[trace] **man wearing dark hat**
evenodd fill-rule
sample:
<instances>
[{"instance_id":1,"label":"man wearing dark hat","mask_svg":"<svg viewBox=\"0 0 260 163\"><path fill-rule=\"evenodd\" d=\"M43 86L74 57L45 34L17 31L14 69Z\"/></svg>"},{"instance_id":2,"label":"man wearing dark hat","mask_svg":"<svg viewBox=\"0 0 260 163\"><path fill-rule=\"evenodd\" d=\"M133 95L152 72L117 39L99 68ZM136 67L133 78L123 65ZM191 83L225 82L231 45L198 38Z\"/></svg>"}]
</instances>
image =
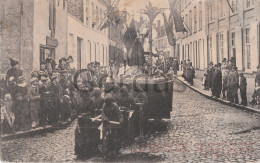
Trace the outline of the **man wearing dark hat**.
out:
<instances>
[{"instance_id":1,"label":"man wearing dark hat","mask_svg":"<svg viewBox=\"0 0 260 163\"><path fill-rule=\"evenodd\" d=\"M67 70L71 70L72 69L70 65L70 64L74 62L74 60L72 56L69 56L66 60L65 69Z\"/></svg>"},{"instance_id":2,"label":"man wearing dark hat","mask_svg":"<svg viewBox=\"0 0 260 163\"><path fill-rule=\"evenodd\" d=\"M18 66L19 62L10 58L9 57L10 63L10 64L12 68L9 69L6 74L6 80L9 80L10 77L13 76L15 81L17 81L18 77L21 76L22 76L23 72L22 70L18 68Z\"/></svg>"},{"instance_id":3,"label":"man wearing dark hat","mask_svg":"<svg viewBox=\"0 0 260 163\"><path fill-rule=\"evenodd\" d=\"M63 70L61 71L60 72L61 76L60 80L60 84L63 89L64 90L69 89L71 85L70 80L68 78L68 71L67 70Z\"/></svg>"},{"instance_id":4,"label":"man wearing dark hat","mask_svg":"<svg viewBox=\"0 0 260 163\"><path fill-rule=\"evenodd\" d=\"M220 72L221 66L219 65L215 65L214 67L214 71L212 79L212 87L211 92L212 90L212 96L217 97L215 98L219 98L221 93L222 87L222 75L221 70Z\"/></svg>"},{"instance_id":5,"label":"man wearing dark hat","mask_svg":"<svg viewBox=\"0 0 260 163\"><path fill-rule=\"evenodd\" d=\"M59 68L61 70L66 70L66 65L65 67L66 62L66 58L61 58L59 61L58 69Z\"/></svg>"},{"instance_id":6,"label":"man wearing dark hat","mask_svg":"<svg viewBox=\"0 0 260 163\"><path fill-rule=\"evenodd\" d=\"M51 111L50 118L49 116L50 123L54 124L58 124L60 113L60 106L62 102L62 89L59 83L60 74L58 73L53 73L51 77L51 81L49 89L50 95L50 99L51 99L50 103Z\"/></svg>"},{"instance_id":7,"label":"man wearing dark hat","mask_svg":"<svg viewBox=\"0 0 260 163\"><path fill-rule=\"evenodd\" d=\"M210 88L211 90L212 86L212 80L214 72L214 70L215 70L213 66L213 62L211 62L210 61L209 66L207 70L207 72L208 76L207 74L208 88Z\"/></svg>"},{"instance_id":8,"label":"man wearing dark hat","mask_svg":"<svg viewBox=\"0 0 260 163\"><path fill-rule=\"evenodd\" d=\"M175 57L173 61L173 70L175 75L177 75L177 71L179 70L179 64L177 58Z\"/></svg>"},{"instance_id":9,"label":"man wearing dark hat","mask_svg":"<svg viewBox=\"0 0 260 163\"><path fill-rule=\"evenodd\" d=\"M246 106L247 106L247 94L246 96L247 90L247 81L245 77L244 76L243 72L242 72L238 75L240 75L240 86L239 84L240 89L240 93L242 101L241 100L241 105Z\"/></svg>"},{"instance_id":10,"label":"man wearing dark hat","mask_svg":"<svg viewBox=\"0 0 260 163\"><path fill-rule=\"evenodd\" d=\"M237 103L239 103L238 99L238 95L237 91L238 93L239 83L239 76L237 71L237 67L233 67L231 72L230 73L229 72L227 85L228 89L228 96L229 96L228 98L231 103L239 104Z\"/></svg>"},{"instance_id":11,"label":"man wearing dark hat","mask_svg":"<svg viewBox=\"0 0 260 163\"><path fill-rule=\"evenodd\" d=\"M186 79L190 84L192 87L193 83L193 79L195 75L194 74L194 69L191 62L190 61L188 65L187 63L186 70Z\"/></svg>"},{"instance_id":12,"label":"man wearing dark hat","mask_svg":"<svg viewBox=\"0 0 260 163\"><path fill-rule=\"evenodd\" d=\"M44 76L41 76L41 81L42 83L39 88L40 98L41 96L40 101L39 118L39 122L40 126L44 126L47 122L47 120L49 116L48 116L50 113L49 103L50 97L49 97L50 92L48 91L49 87L49 85L48 80L50 79Z\"/></svg>"}]
</instances>

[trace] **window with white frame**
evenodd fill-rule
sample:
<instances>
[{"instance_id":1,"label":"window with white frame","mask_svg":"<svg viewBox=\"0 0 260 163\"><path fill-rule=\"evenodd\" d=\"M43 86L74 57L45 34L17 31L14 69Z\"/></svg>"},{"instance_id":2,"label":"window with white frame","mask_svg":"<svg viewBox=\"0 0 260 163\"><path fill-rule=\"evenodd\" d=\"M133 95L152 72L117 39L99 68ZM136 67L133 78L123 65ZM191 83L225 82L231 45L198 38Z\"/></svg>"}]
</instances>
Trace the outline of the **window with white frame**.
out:
<instances>
[{"instance_id":1,"label":"window with white frame","mask_svg":"<svg viewBox=\"0 0 260 163\"><path fill-rule=\"evenodd\" d=\"M199 5L199 30L202 30L202 3L200 0Z\"/></svg>"},{"instance_id":2,"label":"window with white frame","mask_svg":"<svg viewBox=\"0 0 260 163\"><path fill-rule=\"evenodd\" d=\"M89 26L89 11L90 7L89 4L89 0L86 0L86 12L85 10L86 14L86 19L85 17L86 21L86 25Z\"/></svg>"},{"instance_id":3,"label":"window with white frame","mask_svg":"<svg viewBox=\"0 0 260 163\"><path fill-rule=\"evenodd\" d=\"M231 45L234 46L235 46L235 32L232 32L231 35Z\"/></svg>"},{"instance_id":4,"label":"window with white frame","mask_svg":"<svg viewBox=\"0 0 260 163\"><path fill-rule=\"evenodd\" d=\"M197 16L196 11L197 13L196 9L196 5L194 8L194 33L198 32L197 31Z\"/></svg>"},{"instance_id":5,"label":"window with white frame","mask_svg":"<svg viewBox=\"0 0 260 163\"><path fill-rule=\"evenodd\" d=\"M186 34L184 31L182 34L182 38L184 39ZM182 17L182 21L183 19L185 21L184 17Z\"/></svg>"},{"instance_id":6,"label":"window with white frame","mask_svg":"<svg viewBox=\"0 0 260 163\"><path fill-rule=\"evenodd\" d=\"M93 26L93 29L96 24L96 17L95 13L96 15L95 10L94 3L91 4L92 12L92 28Z\"/></svg>"},{"instance_id":7,"label":"window with white frame","mask_svg":"<svg viewBox=\"0 0 260 163\"><path fill-rule=\"evenodd\" d=\"M231 8L232 8L232 12L235 13L237 12L237 8L238 0L230 0Z\"/></svg>"},{"instance_id":8,"label":"window with white frame","mask_svg":"<svg viewBox=\"0 0 260 163\"><path fill-rule=\"evenodd\" d=\"M98 23L100 23L99 18L99 10L97 6L96 7L96 28L98 28L100 24Z\"/></svg>"},{"instance_id":9,"label":"window with white frame","mask_svg":"<svg viewBox=\"0 0 260 163\"><path fill-rule=\"evenodd\" d=\"M190 9L189 14L189 23L190 35L192 34L192 11Z\"/></svg>"},{"instance_id":10,"label":"window with white frame","mask_svg":"<svg viewBox=\"0 0 260 163\"><path fill-rule=\"evenodd\" d=\"M220 18L224 17L223 6L223 0L219 0L219 7L218 5L219 11L219 16Z\"/></svg>"},{"instance_id":11,"label":"window with white frame","mask_svg":"<svg viewBox=\"0 0 260 163\"><path fill-rule=\"evenodd\" d=\"M185 18L185 23L188 23L188 15L186 13ZM188 37L188 32L186 32L186 37Z\"/></svg>"},{"instance_id":12,"label":"window with white frame","mask_svg":"<svg viewBox=\"0 0 260 163\"><path fill-rule=\"evenodd\" d=\"M209 21L213 21L213 14L214 4L211 4L209 7Z\"/></svg>"},{"instance_id":13,"label":"window with white frame","mask_svg":"<svg viewBox=\"0 0 260 163\"><path fill-rule=\"evenodd\" d=\"M219 56L221 60L223 59L224 55L224 37L223 33L220 33L219 38L219 53L220 55ZM218 61L220 61L219 58Z\"/></svg>"},{"instance_id":14,"label":"window with white frame","mask_svg":"<svg viewBox=\"0 0 260 163\"><path fill-rule=\"evenodd\" d=\"M100 26L103 20L103 12L101 8L100 11Z\"/></svg>"},{"instance_id":15,"label":"window with white frame","mask_svg":"<svg viewBox=\"0 0 260 163\"><path fill-rule=\"evenodd\" d=\"M246 8L249 8L254 6L254 0L246 0Z\"/></svg>"},{"instance_id":16,"label":"window with white frame","mask_svg":"<svg viewBox=\"0 0 260 163\"><path fill-rule=\"evenodd\" d=\"M247 62L247 69L251 69L251 52L250 37L250 28L245 28L245 49L247 61L246 64Z\"/></svg>"},{"instance_id":17,"label":"window with white frame","mask_svg":"<svg viewBox=\"0 0 260 163\"><path fill-rule=\"evenodd\" d=\"M209 36L209 60L211 63L212 59L212 36Z\"/></svg>"}]
</instances>

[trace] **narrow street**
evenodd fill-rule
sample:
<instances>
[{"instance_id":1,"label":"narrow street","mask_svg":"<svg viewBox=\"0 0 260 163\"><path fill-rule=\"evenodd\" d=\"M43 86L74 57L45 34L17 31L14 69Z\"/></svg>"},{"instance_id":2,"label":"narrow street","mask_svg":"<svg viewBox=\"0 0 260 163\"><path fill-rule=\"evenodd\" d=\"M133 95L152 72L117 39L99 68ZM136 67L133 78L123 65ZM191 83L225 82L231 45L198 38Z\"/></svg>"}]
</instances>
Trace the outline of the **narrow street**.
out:
<instances>
[{"instance_id":1,"label":"narrow street","mask_svg":"<svg viewBox=\"0 0 260 163\"><path fill-rule=\"evenodd\" d=\"M115 158L111 161L147 161L186 162L254 162L260 159L260 116L256 114L250 113L212 101L196 93L177 81L175 81L174 90L173 109L170 120L164 120L160 123L150 122L151 128L144 138L127 147L121 148L121 155ZM74 133L76 122L75 120L68 128L50 133L12 140L2 142L1 153L2 157L2 161L24 161L28 162L39 161L51 161L55 162L74 161L103 161L99 155L89 158L79 160L74 153Z\"/></svg>"}]
</instances>

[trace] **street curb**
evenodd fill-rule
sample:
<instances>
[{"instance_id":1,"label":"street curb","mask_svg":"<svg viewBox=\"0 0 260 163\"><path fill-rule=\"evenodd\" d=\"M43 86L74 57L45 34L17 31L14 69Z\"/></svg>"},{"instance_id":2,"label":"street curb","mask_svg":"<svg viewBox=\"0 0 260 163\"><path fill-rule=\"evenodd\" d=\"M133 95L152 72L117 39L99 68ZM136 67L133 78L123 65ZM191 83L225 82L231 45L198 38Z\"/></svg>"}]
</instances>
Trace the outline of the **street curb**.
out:
<instances>
[{"instance_id":1,"label":"street curb","mask_svg":"<svg viewBox=\"0 0 260 163\"><path fill-rule=\"evenodd\" d=\"M233 104L228 101L223 100L216 98L214 98L206 94L197 88L193 86L189 86L191 85L189 84L185 81L181 79L180 78L180 77L173 76L173 77L187 86L196 92L200 94L209 99L213 100L217 102L219 102L228 106L240 109L240 110L247 111L255 113L260 113L260 110L258 109L256 109L249 107L236 104Z\"/></svg>"},{"instance_id":2,"label":"street curb","mask_svg":"<svg viewBox=\"0 0 260 163\"><path fill-rule=\"evenodd\" d=\"M1 135L1 141L4 141L14 139L30 136L35 136L33 135L41 134L46 132L50 132L58 130L63 129L69 126L74 120L71 120L71 121L64 123L60 126L55 126L49 125L44 127L34 128L36 129L31 129L27 131L19 131L14 134L9 134Z\"/></svg>"}]
</instances>

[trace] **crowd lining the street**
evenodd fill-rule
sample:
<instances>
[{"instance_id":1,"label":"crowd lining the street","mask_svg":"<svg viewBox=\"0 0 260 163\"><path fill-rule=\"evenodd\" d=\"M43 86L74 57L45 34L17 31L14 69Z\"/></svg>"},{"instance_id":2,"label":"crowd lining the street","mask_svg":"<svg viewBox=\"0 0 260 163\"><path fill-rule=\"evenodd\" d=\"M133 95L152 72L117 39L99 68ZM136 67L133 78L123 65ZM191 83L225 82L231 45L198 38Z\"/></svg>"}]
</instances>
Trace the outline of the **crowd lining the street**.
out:
<instances>
[{"instance_id":1,"label":"crowd lining the street","mask_svg":"<svg viewBox=\"0 0 260 163\"><path fill-rule=\"evenodd\" d=\"M109 68L101 66L99 62L91 62L88 66L81 74L75 75L79 72L69 66L75 60L70 56L67 58L60 58L58 67L53 58L48 58L44 61L41 62L40 71L32 71L29 85L26 81L25 81L22 70L18 68L19 62L10 58L11 68L6 72L6 77L1 80L1 120L2 134L6 134L14 133L18 131L23 131L42 126L51 125L58 126L70 121L72 119L83 113L89 113L95 116L102 113L102 120L106 119L116 121L122 121L122 116L119 110L119 106L127 109L136 107L135 103L140 102L144 103L148 100L144 91L133 92L131 87L127 86L123 86L119 87L115 82L111 85L112 78L108 75L108 71L117 71L120 66L116 63L111 63ZM107 91L105 91L105 82L108 82L111 88ZM74 79L77 84L75 85Z\"/></svg>"},{"instance_id":2,"label":"crowd lining the street","mask_svg":"<svg viewBox=\"0 0 260 163\"><path fill-rule=\"evenodd\" d=\"M249 105L248 104L247 97L247 80L244 75L244 71L238 71L236 64L235 58L232 57L230 60L223 58L222 63L220 63L213 65L213 62L210 62L208 67L205 72L203 77L202 84L205 90L211 91L212 97L216 98L220 98L222 92L222 100L227 100L231 103L238 104L245 106ZM193 84L193 80L195 77L195 70L190 60L184 61L183 60L181 65L183 72L183 76L186 81L190 83L191 87ZM250 103L251 105L255 105L259 104L260 90L260 64L257 68L257 71L255 81L255 89L252 98L253 99ZM239 104L238 92L240 90L241 101Z\"/></svg>"},{"instance_id":3,"label":"crowd lining the street","mask_svg":"<svg viewBox=\"0 0 260 163\"><path fill-rule=\"evenodd\" d=\"M2 134L9 133L15 133L16 131L27 130L41 126L52 125L60 125L65 122L69 121L73 118L82 113L89 113L96 115L102 112L102 119L107 119L117 121L122 121L122 116L119 111L119 107L130 108L136 108L135 102L140 102L144 103L147 102L147 97L144 91L135 92L131 86L127 85L119 87L115 82L107 81L108 80L113 80L113 73L116 74L120 68L120 64L111 62L109 68L101 66L98 62L89 63L84 77L83 72L79 78L75 78L76 70L69 65L75 61L70 55L68 58L60 58L58 66L51 57L41 62L40 70L32 72L29 84L25 81L22 70L18 68L19 62L10 58L10 63L11 67L7 72L5 78L1 79L1 118ZM240 89L241 101L241 105L247 106L247 81L242 72L238 72L234 58L228 61L224 58L222 62L214 65L211 61L205 72L202 83L205 90L211 90L213 98L219 98L222 92L223 99L227 99L232 103L238 104L238 89ZM177 58L173 58L162 68L160 68L162 61L158 60L154 68L154 75L166 75L171 78L173 74L176 75L179 70L179 64ZM180 62L184 79L192 85L195 77L195 70L190 60ZM260 65L258 65L255 83L255 91L253 95L253 99L250 103L254 105L259 103L260 89ZM106 92L105 84L110 83L110 89ZM75 85L75 79L77 84Z\"/></svg>"}]
</instances>

